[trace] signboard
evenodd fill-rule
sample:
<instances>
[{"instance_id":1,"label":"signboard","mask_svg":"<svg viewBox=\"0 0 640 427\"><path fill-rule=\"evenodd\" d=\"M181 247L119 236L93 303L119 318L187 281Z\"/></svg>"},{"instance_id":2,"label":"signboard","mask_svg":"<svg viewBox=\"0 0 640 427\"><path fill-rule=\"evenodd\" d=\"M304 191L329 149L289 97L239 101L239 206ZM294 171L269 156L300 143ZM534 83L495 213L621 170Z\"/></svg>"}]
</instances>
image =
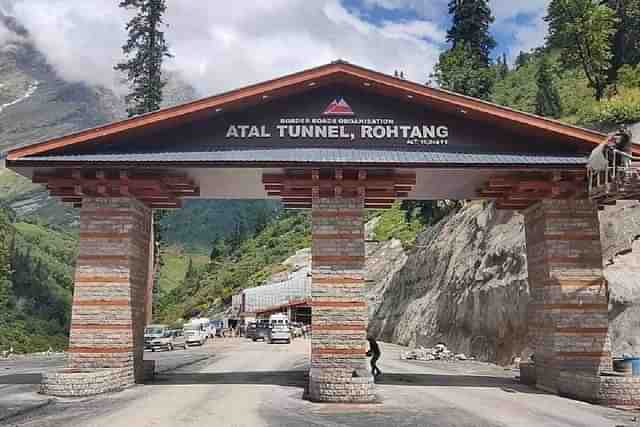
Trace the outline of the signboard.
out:
<instances>
[{"instance_id":1,"label":"signboard","mask_svg":"<svg viewBox=\"0 0 640 427\"><path fill-rule=\"evenodd\" d=\"M387 96L357 88L337 85L317 88L281 98L269 99L260 98L256 104L240 108L216 111L201 119L147 135L133 137L120 143L117 148L107 144L92 147L93 152L121 153L176 152L180 153L242 150L295 149L299 148L377 150L410 152L507 154L521 152L525 146L528 153L553 154L580 150L566 143L558 144L548 139L543 142L517 134L512 129L500 128L487 120L474 119L458 111L445 112L413 101L409 98Z\"/></svg>"},{"instance_id":2,"label":"signboard","mask_svg":"<svg viewBox=\"0 0 640 427\"><path fill-rule=\"evenodd\" d=\"M320 117L295 117L279 118L275 124L258 124L254 123L242 124L233 123L228 126L225 139L242 140L277 139L287 141L297 141L311 140L318 141L327 140L351 142L356 141L388 141L401 142L407 145L449 145L449 127L443 124L423 123L408 123L400 122L390 118L368 117L357 117L348 102L343 98L338 98L331 101Z\"/></svg>"}]
</instances>

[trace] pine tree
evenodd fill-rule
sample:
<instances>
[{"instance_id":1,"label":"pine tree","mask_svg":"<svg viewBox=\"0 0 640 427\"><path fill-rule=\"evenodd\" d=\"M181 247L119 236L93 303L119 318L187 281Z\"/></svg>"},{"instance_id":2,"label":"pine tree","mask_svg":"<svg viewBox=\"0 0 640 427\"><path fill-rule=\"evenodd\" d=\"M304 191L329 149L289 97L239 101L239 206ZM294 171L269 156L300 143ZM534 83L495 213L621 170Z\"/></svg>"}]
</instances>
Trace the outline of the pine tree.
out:
<instances>
[{"instance_id":1,"label":"pine tree","mask_svg":"<svg viewBox=\"0 0 640 427\"><path fill-rule=\"evenodd\" d=\"M489 28L494 21L490 8L486 0L451 0L449 3L449 13L453 18L452 26L447 33L447 41L452 43L453 50L461 44L465 45L477 54L484 65L489 66L490 62L490 52L496 45L494 38L490 35Z\"/></svg>"},{"instance_id":2,"label":"pine tree","mask_svg":"<svg viewBox=\"0 0 640 427\"><path fill-rule=\"evenodd\" d=\"M517 57L516 57L514 65L515 65L515 69L518 69L528 63L532 57L532 54L526 52L520 51Z\"/></svg>"},{"instance_id":3,"label":"pine tree","mask_svg":"<svg viewBox=\"0 0 640 427\"><path fill-rule=\"evenodd\" d=\"M171 57L168 46L161 28L166 7L165 0L122 0L118 6L127 9L132 9L138 12L129 22L126 27L129 37L126 43L122 48L127 60L116 65L115 69L126 74L131 90L126 97L128 116L133 116L159 110L162 100L162 90L166 83L162 78L162 65L164 57Z\"/></svg>"},{"instance_id":4,"label":"pine tree","mask_svg":"<svg viewBox=\"0 0 640 427\"><path fill-rule=\"evenodd\" d=\"M552 76L551 67L547 57L543 55L536 76L537 83L536 106L536 114L547 117L559 118L561 114L561 108L560 97L557 89L554 84Z\"/></svg>"},{"instance_id":5,"label":"pine tree","mask_svg":"<svg viewBox=\"0 0 640 427\"><path fill-rule=\"evenodd\" d=\"M11 267L10 263L11 259L11 252L13 236L13 227L10 222L9 215L0 207L0 322L7 310L11 302L12 294Z\"/></svg>"},{"instance_id":6,"label":"pine tree","mask_svg":"<svg viewBox=\"0 0 640 427\"><path fill-rule=\"evenodd\" d=\"M490 97L492 88L495 81L495 71L492 67L485 66L483 62L470 48L465 45L459 44L458 46L441 54L432 76L438 84L442 88L476 98L488 100Z\"/></svg>"},{"instance_id":7,"label":"pine tree","mask_svg":"<svg viewBox=\"0 0 640 427\"><path fill-rule=\"evenodd\" d=\"M490 52L497 44L489 32L489 28L494 19L486 0L452 0L449 4L449 12L452 16L452 25L447 34L447 39L452 45L450 49L442 53L431 77L435 79L440 87L470 96L488 100L496 77L495 70L491 68Z\"/></svg>"},{"instance_id":8,"label":"pine tree","mask_svg":"<svg viewBox=\"0 0 640 427\"><path fill-rule=\"evenodd\" d=\"M502 58L498 58L496 66L496 76L498 80L502 80L507 77L509 71L509 67L507 62L506 53L503 53Z\"/></svg>"},{"instance_id":9,"label":"pine tree","mask_svg":"<svg viewBox=\"0 0 640 427\"><path fill-rule=\"evenodd\" d=\"M163 89L166 84L162 77L162 66L164 58L172 56L161 28L166 7L165 0L122 0L118 6L130 10L136 10L137 14L130 20L126 27L129 37L122 49L127 60L114 66L116 70L126 73L131 91L125 98L127 105L127 111L130 117L151 112L160 109L163 95ZM159 281L160 271L163 264L161 253L163 245L163 228L162 220L166 215L164 210L155 210L153 215L154 219L154 268L153 311L156 312L159 292Z\"/></svg>"}]
</instances>

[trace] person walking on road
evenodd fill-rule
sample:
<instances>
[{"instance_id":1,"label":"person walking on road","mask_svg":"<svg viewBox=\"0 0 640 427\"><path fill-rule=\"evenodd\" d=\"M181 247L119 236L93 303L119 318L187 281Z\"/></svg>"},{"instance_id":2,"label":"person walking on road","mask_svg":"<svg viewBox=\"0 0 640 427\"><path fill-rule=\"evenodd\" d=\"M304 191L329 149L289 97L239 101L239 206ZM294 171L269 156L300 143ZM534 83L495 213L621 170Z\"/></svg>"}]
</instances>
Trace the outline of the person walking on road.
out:
<instances>
[{"instance_id":1,"label":"person walking on road","mask_svg":"<svg viewBox=\"0 0 640 427\"><path fill-rule=\"evenodd\" d=\"M380 349L376 341L373 337L368 337L367 339L369 343L369 350L366 355L371 358L371 368L373 376L376 377L382 374L382 373L376 364L381 355Z\"/></svg>"}]
</instances>

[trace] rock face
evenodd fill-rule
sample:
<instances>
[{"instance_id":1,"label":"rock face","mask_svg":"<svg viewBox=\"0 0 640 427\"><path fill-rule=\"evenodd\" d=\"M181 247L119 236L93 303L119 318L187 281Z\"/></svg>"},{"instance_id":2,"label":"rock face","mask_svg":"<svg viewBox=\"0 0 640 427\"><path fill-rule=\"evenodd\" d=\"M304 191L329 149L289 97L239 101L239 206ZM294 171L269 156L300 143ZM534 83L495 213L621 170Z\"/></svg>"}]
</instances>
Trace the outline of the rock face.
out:
<instances>
[{"instance_id":1,"label":"rock face","mask_svg":"<svg viewBox=\"0 0 640 427\"><path fill-rule=\"evenodd\" d=\"M526 320L528 293L522 217L509 212L497 211L490 206L480 203L471 203L461 211L424 232L418 237L415 248L402 263L401 257L396 258L401 268L395 272L383 291L380 302L370 320L370 331L382 339L406 345L432 347L442 341L454 351L501 363L508 363L514 354L518 354L526 347Z\"/></svg>"},{"instance_id":2,"label":"rock face","mask_svg":"<svg viewBox=\"0 0 640 427\"><path fill-rule=\"evenodd\" d=\"M515 213L495 210L492 204L474 202L420 235L415 248L407 255L397 241L385 242L373 251L369 260L370 278L376 283L370 287L370 332L384 340L406 345L432 347L442 341L453 351L502 364L509 364L514 357L528 356L526 315L529 298L523 217ZM640 204L633 202L607 208L601 216L606 278L610 281L611 296L610 319L614 354L640 352L640 290L637 285L640 269L640 242L636 251L630 251L640 233Z\"/></svg>"}]
</instances>

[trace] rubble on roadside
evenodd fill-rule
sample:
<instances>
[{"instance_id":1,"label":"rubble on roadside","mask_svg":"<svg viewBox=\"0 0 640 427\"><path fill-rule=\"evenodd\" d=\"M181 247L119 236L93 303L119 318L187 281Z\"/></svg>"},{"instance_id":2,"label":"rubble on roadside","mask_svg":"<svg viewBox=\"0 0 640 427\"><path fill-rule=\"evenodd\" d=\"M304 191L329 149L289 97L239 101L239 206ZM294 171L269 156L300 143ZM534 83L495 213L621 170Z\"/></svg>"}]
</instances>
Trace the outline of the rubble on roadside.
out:
<instances>
[{"instance_id":1,"label":"rubble on roadside","mask_svg":"<svg viewBox=\"0 0 640 427\"><path fill-rule=\"evenodd\" d=\"M462 353L455 353L450 350L443 344L437 344L434 348L429 348L421 347L402 352L400 356L402 360L411 360L430 361L437 360L456 361L475 360L475 357L468 357Z\"/></svg>"}]
</instances>

